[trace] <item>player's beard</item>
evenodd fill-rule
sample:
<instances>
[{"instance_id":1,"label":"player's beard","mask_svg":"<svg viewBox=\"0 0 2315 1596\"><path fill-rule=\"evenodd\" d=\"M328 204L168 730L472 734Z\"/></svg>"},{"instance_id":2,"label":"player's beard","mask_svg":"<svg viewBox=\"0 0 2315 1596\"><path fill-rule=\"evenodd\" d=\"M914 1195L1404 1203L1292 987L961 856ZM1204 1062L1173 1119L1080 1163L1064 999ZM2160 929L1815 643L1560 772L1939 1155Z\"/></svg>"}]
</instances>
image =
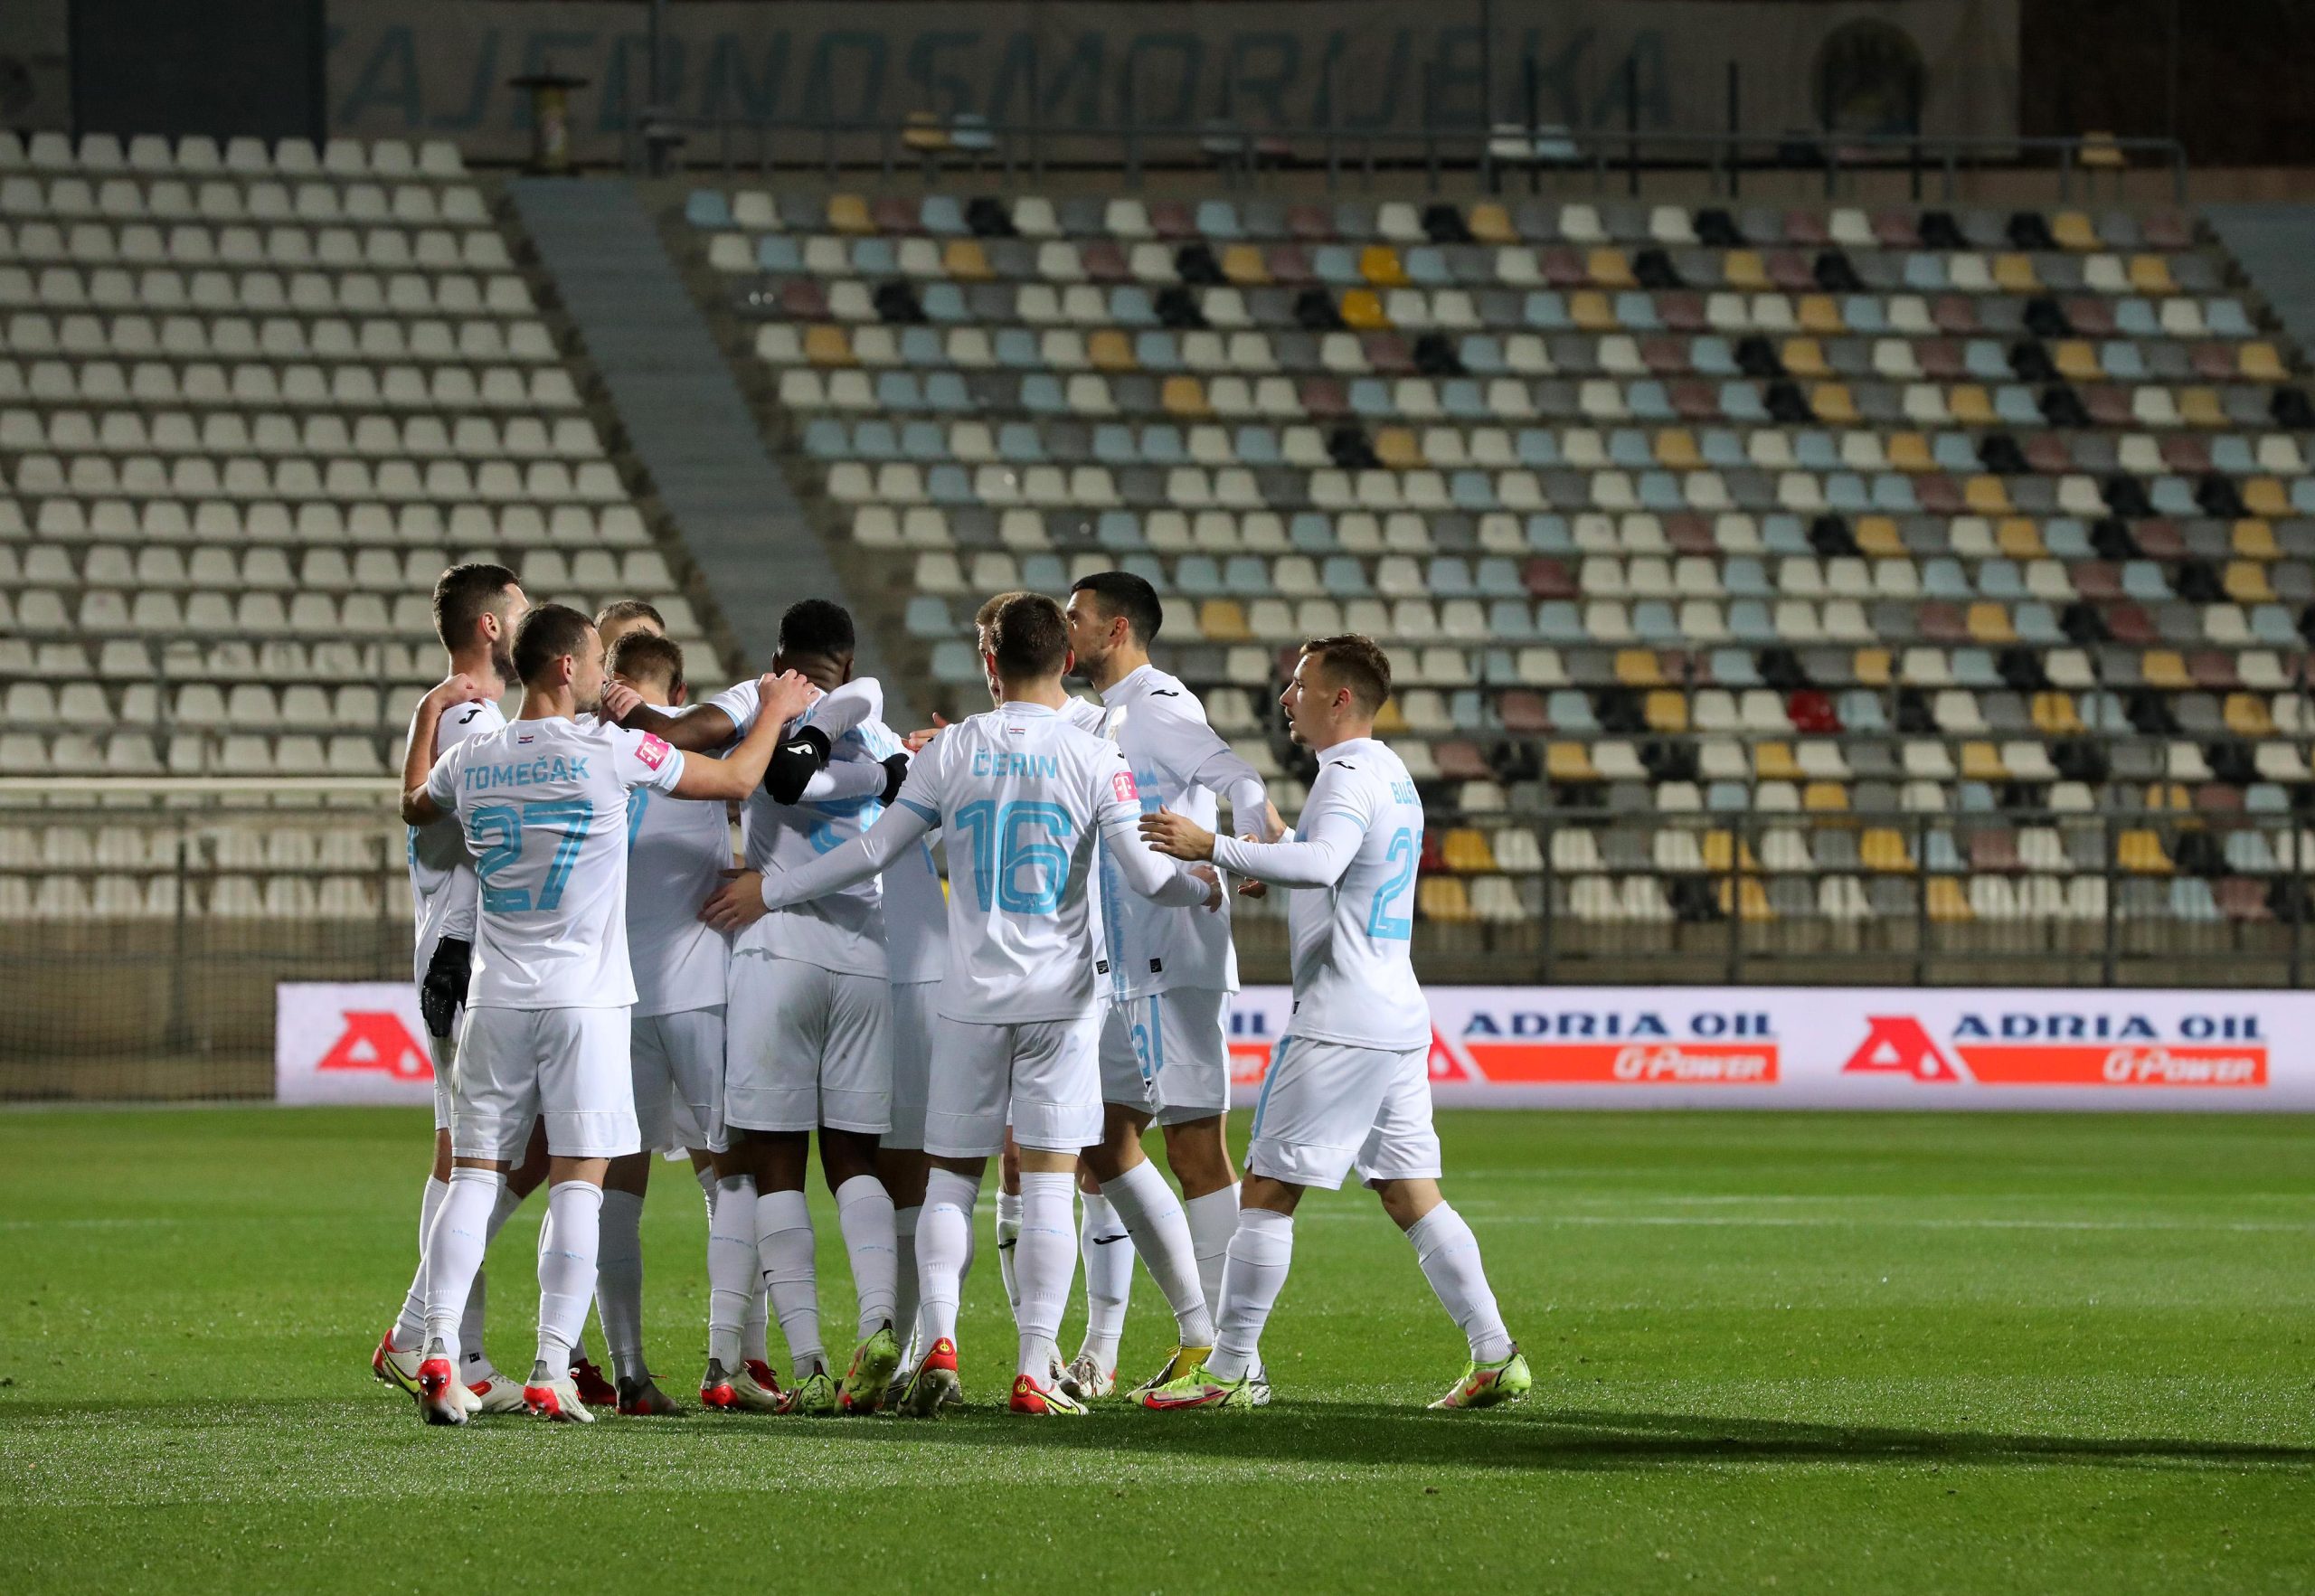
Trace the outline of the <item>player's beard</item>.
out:
<instances>
[{"instance_id":1,"label":"player's beard","mask_svg":"<svg viewBox=\"0 0 2315 1596\"><path fill-rule=\"evenodd\" d=\"M500 642L493 645L491 650L492 669L502 685L512 684L517 678L510 644Z\"/></svg>"}]
</instances>

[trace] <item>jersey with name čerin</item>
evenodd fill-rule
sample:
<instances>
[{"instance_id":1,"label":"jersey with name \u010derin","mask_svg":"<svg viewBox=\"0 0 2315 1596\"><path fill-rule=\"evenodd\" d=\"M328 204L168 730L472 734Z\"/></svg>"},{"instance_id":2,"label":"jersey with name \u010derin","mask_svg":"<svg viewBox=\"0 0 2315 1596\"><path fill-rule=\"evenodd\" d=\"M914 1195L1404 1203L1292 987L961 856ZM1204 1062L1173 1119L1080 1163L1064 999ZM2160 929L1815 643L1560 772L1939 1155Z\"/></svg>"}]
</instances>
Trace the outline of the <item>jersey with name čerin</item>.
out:
<instances>
[{"instance_id":1,"label":"jersey with name \u010derin","mask_svg":"<svg viewBox=\"0 0 2315 1596\"><path fill-rule=\"evenodd\" d=\"M671 793L682 776L684 755L656 736L599 722L582 726L560 718L522 721L462 741L441 757L430 774L426 790L439 806L455 810L474 857L478 893L477 936L468 1006L531 1009L630 1006L636 1000L627 937L628 793L639 788Z\"/></svg>"}]
</instances>

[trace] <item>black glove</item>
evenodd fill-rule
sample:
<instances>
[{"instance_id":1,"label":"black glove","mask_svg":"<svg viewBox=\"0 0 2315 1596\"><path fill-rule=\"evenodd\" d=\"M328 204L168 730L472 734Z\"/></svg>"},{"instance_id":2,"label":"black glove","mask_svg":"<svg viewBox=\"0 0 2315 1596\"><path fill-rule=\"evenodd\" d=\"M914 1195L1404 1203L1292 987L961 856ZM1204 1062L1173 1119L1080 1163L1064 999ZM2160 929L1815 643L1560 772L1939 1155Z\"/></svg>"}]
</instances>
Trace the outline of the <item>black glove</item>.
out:
<instances>
[{"instance_id":1,"label":"black glove","mask_svg":"<svg viewBox=\"0 0 2315 1596\"><path fill-rule=\"evenodd\" d=\"M768 763L763 788L775 801L788 805L798 801L810 777L827 765L834 745L821 728L808 726L798 729L775 749Z\"/></svg>"},{"instance_id":2,"label":"black glove","mask_svg":"<svg viewBox=\"0 0 2315 1596\"><path fill-rule=\"evenodd\" d=\"M472 945L467 939L445 937L439 940L420 988L420 1003L422 1019L429 1033L439 1040L449 1038L455 1017L468 993Z\"/></svg>"},{"instance_id":3,"label":"black glove","mask_svg":"<svg viewBox=\"0 0 2315 1596\"><path fill-rule=\"evenodd\" d=\"M909 756L904 752L896 752L882 761L888 777L880 802L887 807L893 802L906 777L910 764Z\"/></svg>"}]
</instances>

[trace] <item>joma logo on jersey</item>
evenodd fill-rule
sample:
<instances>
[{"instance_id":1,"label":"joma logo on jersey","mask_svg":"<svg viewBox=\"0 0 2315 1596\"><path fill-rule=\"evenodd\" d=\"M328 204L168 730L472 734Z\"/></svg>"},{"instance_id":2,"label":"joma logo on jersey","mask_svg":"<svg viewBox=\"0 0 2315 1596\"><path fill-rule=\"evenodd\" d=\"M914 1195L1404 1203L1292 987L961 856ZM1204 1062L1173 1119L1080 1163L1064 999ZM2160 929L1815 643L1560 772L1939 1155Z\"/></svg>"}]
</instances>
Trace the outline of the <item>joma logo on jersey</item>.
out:
<instances>
[{"instance_id":1,"label":"joma logo on jersey","mask_svg":"<svg viewBox=\"0 0 2315 1596\"><path fill-rule=\"evenodd\" d=\"M589 778L587 757L542 757L527 763L471 767L464 772L463 789L471 792L503 787L583 780Z\"/></svg>"},{"instance_id":2,"label":"joma logo on jersey","mask_svg":"<svg viewBox=\"0 0 2315 1596\"><path fill-rule=\"evenodd\" d=\"M1060 775L1057 756L1006 751L975 750L970 774L976 777L1021 776L1056 779Z\"/></svg>"},{"instance_id":3,"label":"joma logo on jersey","mask_svg":"<svg viewBox=\"0 0 2315 1596\"><path fill-rule=\"evenodd\" d=\"M430 1058L398 1015L390 1011L344 1010L345 1030L315 1066L317 1071L380 1071L398 1081L429 1080L433 1073Z\"/></svg>"}]
</instances>

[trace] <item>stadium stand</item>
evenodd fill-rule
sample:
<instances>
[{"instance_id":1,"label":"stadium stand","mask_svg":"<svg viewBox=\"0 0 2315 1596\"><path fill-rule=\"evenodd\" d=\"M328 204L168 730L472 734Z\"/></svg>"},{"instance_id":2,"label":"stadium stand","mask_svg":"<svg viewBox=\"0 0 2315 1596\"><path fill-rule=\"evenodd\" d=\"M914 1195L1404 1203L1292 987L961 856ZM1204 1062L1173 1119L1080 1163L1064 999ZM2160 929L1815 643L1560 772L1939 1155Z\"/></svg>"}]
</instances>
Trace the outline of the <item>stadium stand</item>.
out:
<instances>
[{"instance_id":1,"label":"stadium stand","mask_svg":"<svg viewBox=\"0 0 2315 1596\"><path fill-rule=\"evenodd\" d=\"M267 816L184 817L175 827L90 824L21 812L0 822L0 921L205 916L243 921L408 920L398 826L314 814L313 777L387 778L411 703L440 671L427 600L434 577L453 560L489 556L516 567L533 595L589 605L614 594L653 599L705 678L720 669L702 624L606 444L615 422L591 401L587 366L542 309L517 232L447 144L128 139L0 135L0 758L10 774L57 778L57 793L5 796L16 807L75 801L73 778L241 777L284 786ZM374 789L339 798L376 813Z\"/></svg>"},{"instance_id":2,"label":"stadium stand","mask_svg":"<svg viewBox=\"0 0 2315 1596\"><path fill-rule=\"evenodd\" d=\"M827 522L898 593L889 619L956 710L979 691L968 623L981 595L1017 585L1058 591L1082 571L1122 564L1165 592L1171 666L1201 688L1217 725L1270 775L1308 774L1267 703L1296 638L1353 628L1386 641L1403 674L1389 722L1441 825L1427 841L1418 908L1441 946L1519 950L1589 930L1619 959L1716 925L1729 954L1861 945L2078 948L2139 930L2148 949L2183 929L2223 950L2305 919L2310 711L2304 664L2315 591L2315 419L2293 360L2222 250L2181 214L1361 201L828 195L700 189L671 217L761 389L767 420Z\"/></svg>"}]
</instances>

